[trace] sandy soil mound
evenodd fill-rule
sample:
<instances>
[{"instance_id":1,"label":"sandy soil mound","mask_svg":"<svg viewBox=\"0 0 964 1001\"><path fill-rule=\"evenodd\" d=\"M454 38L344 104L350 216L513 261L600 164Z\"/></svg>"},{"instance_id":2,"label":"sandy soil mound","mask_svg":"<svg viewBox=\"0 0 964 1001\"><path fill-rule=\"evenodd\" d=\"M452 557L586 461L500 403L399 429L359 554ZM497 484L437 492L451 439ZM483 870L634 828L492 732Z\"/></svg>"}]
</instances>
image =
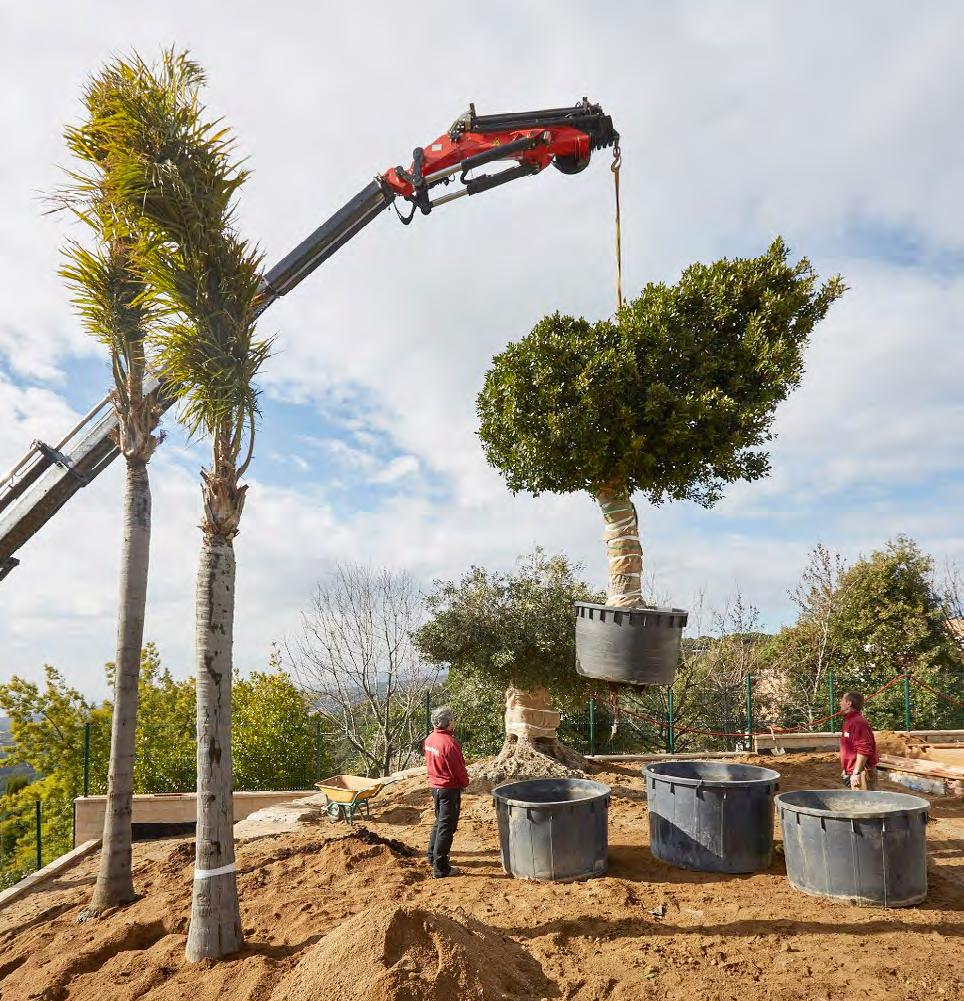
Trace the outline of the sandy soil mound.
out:
<instances>
[{"instance_id":1,"label":"sandy soil mound","mask_svg":"<svg viewBox=\"0 0 964 1001\"><path fill-rule=\"evenodd\" d=\"M193 841L147 843L136 847L135 885L143 897L130 906L78 924L77 917L88 901L97 859L88 860L76 869L65 900L51 883L52 903L42 894L24 900L20 913L0 912L0 1001L185 1001L265 1001L305 950L327 932L377 900L388 906L396 904L402 894L429 878L411 845L359 825L349 831L342 824L329 824L330 836L319 836L316 825L303 832L238 845L238 880L246 942L242 955L226 963L187 965L183 957L189 917L194 855Z\"/></svg>"},{"instance_id":2,"label":"sandy soil mound","mask_svg":"<svg viewBox=\"0 0 964 1001\"><path fill-rule=\"evenodd\" d=\"M468 1001L500 1001L504 998L544 997L549 986L539 965L522 948L497 931L467 916L455 917L414 907L372 908L347 921L306 952L294 971L276 988L271 1001L451 1001L456 998Z\"/></svg>"},{"instance_id":3,"label":"sandy soil mound","mask_svg":"<svg viewBox=\"0 0 964 1001\"><path fill-rule=\"evenodd\" d=\"M470 791L484 791L492 786L513 778L544 777L564 778L569 777L586 778L591 766L586 758L561 744L555 743L552 756L541 751L538 745L528 741L520 741L504 748L497 757L484 759L469 768L470 777L473 781Z\"/></svg>"},{"instance_id":4,"label":"sandy soil mound","mask_svg":"<svg viewBox=\"0 0 964 1001\"><path fill-rule=\"evenodd\" d=\"M927 758L929 745L922 737L891 731L877 731L875 737L878 753L894 756L913 758Z\"/></svg>"},{"instance_id":5,"label":"sandy soil mound","mask_svg":"<svg viewBox=\"0 0 964 1001\"><path fill-rule=\"evenodd\" d=\"M932 799L927 835L929 893L923 906L898 910L850 907L796 892L787 883L776 818L777 848L769 871L733 876L676 869L656 858L648 848L648 821L640 763L608 762L592 774L614 789L609 812L609 867L605 876L582 883L554 884L512 880L502 870L491 795L467 792L452 854L462 876L434 881L422 857L433 817L430 793L422 775L398 782L378 797L365 824L327 823L238 845L238 882L246 944L241 954L219 963L185 964L184 949L191 902L193 847L189 839L134 844L135 884L142 898L130 906L78 925L77 916L89 901L99 858L89 858L0 911L0 1000L7 1001L260 1001L355 997L389 1001L549 998L561 1001L943 1001L964 999L960 954L964 925L964 805L958 798ZM833 753L740 759L779 770L782 790L839 788L839 762ZM905 792L884 774L880 787Z\"/></svg>"}]
</instances>

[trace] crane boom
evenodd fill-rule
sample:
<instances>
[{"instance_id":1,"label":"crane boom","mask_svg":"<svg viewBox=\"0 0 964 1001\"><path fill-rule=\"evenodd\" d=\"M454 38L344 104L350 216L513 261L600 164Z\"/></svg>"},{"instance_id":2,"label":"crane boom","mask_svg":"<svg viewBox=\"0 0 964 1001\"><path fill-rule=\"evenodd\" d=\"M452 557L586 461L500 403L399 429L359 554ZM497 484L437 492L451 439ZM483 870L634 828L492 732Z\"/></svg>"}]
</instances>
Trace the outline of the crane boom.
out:
<instances>
[{"instance_id":1,"label":"crane boom","mask_svg":"<svg viewBox=\"0 0 964 1001\"><path fill-rule=\"evenodd\" d=\"M398 213L402 223L409 224L417 210L428 216L434 209L463 196L471 196L543 170L550 163L566 174L578 173L588 165L592 151L612 145L618 149L619 135L600 107L584 99L574 106L526 113L478 116L473 105L446 132L425 147L416 147L409 167L395 166L375 178L264 275L256 308L259 314L292 289L399 198L411 205L408 216ZM20 563L14 554L56 514L78 490L92 482L120 454L114 440L118 422L108 395L87 413L77 425L54 446L35 440L20 461L0 481L0 581ZM174 401L155 380L147 389L159 405L159 414L167 410ZM495 161L513 161L515 165L491 175L468 176L471 171ZM453 192L432 197L433 189L455 183L462 186Z\"/></svg>"}]
</instances>

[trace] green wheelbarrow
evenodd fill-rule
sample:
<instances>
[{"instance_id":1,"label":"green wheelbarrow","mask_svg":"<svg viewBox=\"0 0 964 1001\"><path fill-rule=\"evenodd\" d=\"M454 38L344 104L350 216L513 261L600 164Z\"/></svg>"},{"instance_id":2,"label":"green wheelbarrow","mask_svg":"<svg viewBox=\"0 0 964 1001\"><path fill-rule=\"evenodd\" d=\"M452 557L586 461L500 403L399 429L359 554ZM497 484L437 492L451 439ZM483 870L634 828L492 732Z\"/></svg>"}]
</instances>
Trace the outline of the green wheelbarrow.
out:
<instances>
[{"instance_id":1,"label":"green wheelbarrow","mask_svg":"<svg viewBox=\"0 0 964 1001\"><path fill-rule=\"evenodd\" d=\"M348 775L336 775L315 783L316 788L325 793L328 801L326 813L331 821L345 820L349 825L353 823L356 813L364 813L365 817L370 817L369 801L377 795L384 787L393 783L395 779L378 778L374 779Z\"/></svg>"}]
</instances>

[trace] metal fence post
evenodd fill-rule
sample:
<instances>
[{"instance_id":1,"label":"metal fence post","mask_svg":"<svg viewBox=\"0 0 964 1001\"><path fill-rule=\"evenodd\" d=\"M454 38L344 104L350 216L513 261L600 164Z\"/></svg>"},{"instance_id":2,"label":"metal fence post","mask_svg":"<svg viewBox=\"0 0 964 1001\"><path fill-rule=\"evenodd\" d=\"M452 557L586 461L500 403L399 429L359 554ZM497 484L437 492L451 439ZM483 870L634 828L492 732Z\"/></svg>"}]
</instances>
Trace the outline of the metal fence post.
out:
<instances>
[{"instance_id":1,"label":"metal fence post","mask_svg":"<svg viewBox=\"0 0 964 1001\"><path fill-rule=\"evenodd\" d=\"M83 765L83 795L86 799L89 795L90 761L90 746L91 726L88 721L84 726Z\"/></svg>"},{"instance_id":2,"label":"metal fence post","mask_svg":"<svg viewBox=\"0 0 964 1001\"><path fill-rule=\"evenodd\" d=\"M827 679L828 677L828 700L830 717L828 721L830 732L836 732L836 720L835 715L837 711L834 692L834 674L833 670L828 670Z\"/></svg>"},{"instance_id":3,"label":"metal fence post","mask_svg":"<svg viewBox=\"0 0 964 1001\"><path fill-rule=\"evenodd\" d=\"M905 730L909 732L911 729L911 703L910 694L909 673L904 672L903 677L904 719L905 717Z\"/></svg>"},{"instance_id":4,"label":"metal fence post","mask_svg":"<svg viewBox=\"0 0 964 1001\"><path fill-rule=\"evenodd\" d=\"M675 737L674 714L674 695L672 687L668 687L667 692L667 748L669 753L675 753Z\"/></svg>"},{"instance_id":5,"label":"metal fence post","mask_svg":"<svg viewBox=\"0 0 964 1001\"><path fill-rule=\"evenodd\" d=\"M746 686L746 707L747 729L747 750L752 750L753 744L753 716L752 693L752 675L748 673L746 677L745 688Z\"/></svg>"},{"instance_id":6,"label":"metal fence post","mask_svg":"<svg viewBox=\"0 0 964 1001\"><path fill-rule=\"evenodd\" d=\"M315 720L315 766L316 782L322 778L321 771L321 762L322 758L321 751L321 719L320 715L316 715Z\"/></svg>"},{"instance_id":7,"label":"metal fence post","mask_svg":"<svg viewBox=\"0 0 964 1001\"><path fill-rule=\"evenodd\" d=\"M431 721L432 705L432 693L430 688L425 694L425 734L431 734L433 730Z\"/></svg>"},{"instance_id":8,"label":"metal fence post","mask_svg":"<svg viewBox=\"0 0 964 1001\"><path fill-rule=\"evenodd\" d=\"M35 802L35 820L36 842L36 869L40 870L43 866L42 841L42 823L41 802L38 798Z\"/></svg>"},{"instance_id":9,"label":"metal fence post","mask_svg":"<svg viewBox=\"0 0 964 1001\"><path fill-rule=\"evenodd\" d=\"M589 754L594 756L596 752L595 739L595 702L594 698L590 698L588 704L589 741Z\"/></svg>"}]
</instances>

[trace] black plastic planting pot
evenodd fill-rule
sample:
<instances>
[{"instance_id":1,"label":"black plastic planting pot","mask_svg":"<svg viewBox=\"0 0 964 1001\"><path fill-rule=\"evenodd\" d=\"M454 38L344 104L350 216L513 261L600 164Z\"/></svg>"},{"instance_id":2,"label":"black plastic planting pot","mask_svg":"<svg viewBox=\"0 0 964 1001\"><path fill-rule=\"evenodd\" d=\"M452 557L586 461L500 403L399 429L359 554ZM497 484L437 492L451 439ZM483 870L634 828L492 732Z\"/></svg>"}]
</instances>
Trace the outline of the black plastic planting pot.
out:
<instances>
[{"instance_id":1,"label":"black plastic planting pot","mask_svg":"<svg viewBox=\"0 0 964 1001\"><path fill-rule=\"evenodd\" d=\"M667 685L673 682L679 660L682 631L687 622L688 612L673 608L620 608L578 601L575 606L576 624L576 668L580 675L607 681L635 685Z\"/></svg>"},{"instance_id":2,"label":"black plastic planting pot","mask_svg":"<svg viewBox=\"0 0 964 1001\"><path fill-rule=\"evenodd\" d=\"M492 792L496 807L503 867L506 872L520 878L562 882L596 877L605 874L608 856L608 808L611 791L605 784L585 779L545 778L512 782L496 787Z\"/></svg>"},{"instance_id":3,"label":"black plastic planting pot","mask_svg":"<svg viewBox=\"0 0 964 1001\"><path fill-rule=\"evenodd\" d=\"M789 791L776 797L783 837L788 879L795 889L847 903L868 906L901 907L917 904L925 899L927 888L926 827L930 802L910 794L842 790Z\"/></svg>"},{"instance_id":4,"label":"black plastic planting pot","mask_svg":"<svg viewBox=\"0 0 964 1001\"><path fill-rule=\"evenodd\" d=\"M756 766L706 761L667 761L650 764L644 768L650 829L650 849L657 858L683 868L708 872L745 873L768 869L772 857L774 800L780 777L779 772Z\"/></svg>"}]
</instances>

